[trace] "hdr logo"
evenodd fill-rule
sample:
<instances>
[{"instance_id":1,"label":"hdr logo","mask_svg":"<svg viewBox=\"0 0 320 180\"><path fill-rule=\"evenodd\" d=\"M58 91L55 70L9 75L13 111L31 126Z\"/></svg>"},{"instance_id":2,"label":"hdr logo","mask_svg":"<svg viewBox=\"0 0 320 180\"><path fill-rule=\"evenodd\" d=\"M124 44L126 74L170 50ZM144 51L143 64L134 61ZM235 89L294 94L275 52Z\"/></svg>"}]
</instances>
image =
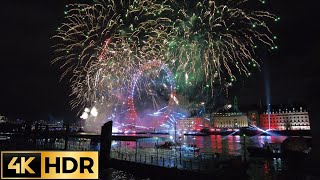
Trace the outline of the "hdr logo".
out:
<instances>
[{"instance_id":1,"label":"hdr logo","mask_svg":"<svg viewBox=\"0 0 320 180\"><path fill-rule=\"evenodd\" d=\"M5 151L1 153L1 179L98 179L98 152L94 151L81 152L79 151L29 151L31 152L23 151Z\"/></svg>"}]
</instances>

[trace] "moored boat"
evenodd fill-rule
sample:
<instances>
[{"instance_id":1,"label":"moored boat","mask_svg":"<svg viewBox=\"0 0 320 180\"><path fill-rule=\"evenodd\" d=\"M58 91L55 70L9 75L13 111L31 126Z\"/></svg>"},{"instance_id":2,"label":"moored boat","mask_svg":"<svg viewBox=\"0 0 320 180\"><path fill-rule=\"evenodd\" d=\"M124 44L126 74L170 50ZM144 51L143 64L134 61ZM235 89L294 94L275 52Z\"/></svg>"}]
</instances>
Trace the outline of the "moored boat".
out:
<instances>
[{"instance_id":1,"label":"moored boat","mask_svg":"<svg viewBox=\"0 0 320 180\"><path fill-rule=\"evenodd\" d=\"M277 143L266 143L262 146L264 147L260 147L250 146L246 148L248 150L249 154L249 156L254 157L281 157L282 155L281 148L281 144Z\"/></svg>"}]
</instances>

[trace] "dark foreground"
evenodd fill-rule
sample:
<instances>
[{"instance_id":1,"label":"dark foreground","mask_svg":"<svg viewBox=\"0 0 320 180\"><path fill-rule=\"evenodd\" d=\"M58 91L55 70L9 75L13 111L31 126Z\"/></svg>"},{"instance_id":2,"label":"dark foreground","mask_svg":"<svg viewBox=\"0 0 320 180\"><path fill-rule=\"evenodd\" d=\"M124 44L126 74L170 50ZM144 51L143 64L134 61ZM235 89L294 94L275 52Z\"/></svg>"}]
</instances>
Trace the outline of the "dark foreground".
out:
<instances>
[{"instance_id":1,"label":"dark foreground","mask_svg":"<svg viewBox=\"0 0 320 180\"><path fill-rule=\"evenodd\" d=\"M220 164L216 171L213 171L209 173L200 172L194 171L190 171L180 170L176 168L169 168L157 166L143 164L132 162L125 161L121 160L112 159L110 163L112 168L105 171L103 176L110 178L111 172L114 171L113 169L121 170L128 173L133 175L135 177L140 177L137 179L152 179L156 180L171 179L201 179L246 179L250 178L246 175L246 165L235 161L224 164Z\"/></svg>"}]
</instances>

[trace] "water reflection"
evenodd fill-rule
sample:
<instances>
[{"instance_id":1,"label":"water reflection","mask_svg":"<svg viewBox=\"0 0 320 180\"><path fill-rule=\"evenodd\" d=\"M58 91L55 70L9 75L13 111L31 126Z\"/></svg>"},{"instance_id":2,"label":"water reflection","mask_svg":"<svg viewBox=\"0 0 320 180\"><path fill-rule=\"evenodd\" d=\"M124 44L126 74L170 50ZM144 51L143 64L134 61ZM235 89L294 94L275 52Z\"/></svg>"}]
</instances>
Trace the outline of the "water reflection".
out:
<instances>
[{"instance_id":1,"label":"water reflection","mask_svg":"<svg viewBox=\"0 0 320 180\"><path fill-rule=\"evenodd\" d=\"M285 136L254 136L250 137L246 136L247 137L239 136L234 136L230 135L230 136L213 135L211 136L196 136L194 140L192 136L184 136L181 138L181 142L185 144L196 144L201 150L201 152L214 152L231 155L240 155L243 153L244 139L245 137L246 145L247 146L255 146L262 147L264 143L268 142L269 143L280 143L284 141L287 137Z\"/></svg>"},{"instance_id":2,"label":"water reflection","mask_svg":"<svg viewBox=\"0 0 320 180\"><path fill-rule=\"evenodd\" d=\"M262 147L264 143L281 143L288 137L284 136L254 136L250 137L236 136L231 135L227 136L215 135L210 136L185 136L177 137L179 143L190 145L194 144L200 148L200 153L219 153L227 155L243 155L244 149L244 138L247 146L258 146ZM269 159L261 158L250 158L250 166L247 171L247 174L251 177L255 179L273 179L280 172L284 169L282 159L278 158ZM89 139L85 140L85 139L70 138L68 145L68 150L100 150L100 142L93 142ZM154 152L155 142L145 143L125 142L117 142L113 141L115 147L122 148L126 150L134 150L138 145L139 152L144 149L153 150ZM115 171L113 175L112 179L137 179L137 177L133 177L125 173L119 171ZM63 140L55 140L52 146L46 148L63 149L65 144ZM40 140L37 145L44 144L44 140ZM162 142L158 144L164 144Z\"/></svg>"},{"instance_id":3,"label":"water reflection","mask_svg":"<svg viewBox=\"0 0 320 180\"><path fill-rule=\"evenodd\" d=\"M178 143L189 145L195 145L200 148L200 152L221 153L227 155L242 155L244 150L244 137L246 146L255 146L262 147L266 143L281 143L288 137L284 136L251 136L253 137L245 136L247 137L228 135L230 136L212 135L210 136L182 136L178 138ZM100 143L90 141L90 139L86 139L70 138L67 149L86 150L100 150ZM65 143L63 139L56 139L58 140L49 141L49 148L58 149L64 149ZM136 142L117 142L113 141L112 144L116 143L118 146L129 149L134 149L136 146ZM140 148L151 148L155 147L155 142L151 142L149 143L138 143L137 146ZM37 142L37 145L45 145L45 140L40 138ZM165 142L159 142L159 144L163 144Z\"/></svg>"}]
</instances>

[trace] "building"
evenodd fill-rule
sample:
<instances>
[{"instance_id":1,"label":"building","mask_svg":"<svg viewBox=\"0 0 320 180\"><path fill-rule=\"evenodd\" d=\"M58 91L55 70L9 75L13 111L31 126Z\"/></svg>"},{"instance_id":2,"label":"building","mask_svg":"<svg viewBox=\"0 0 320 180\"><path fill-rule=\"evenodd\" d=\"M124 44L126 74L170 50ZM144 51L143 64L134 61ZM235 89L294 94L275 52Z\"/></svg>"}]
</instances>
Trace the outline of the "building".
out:
<instances>
[{"instance_id":1,"label":"building","mask_svg":"<svg viewBox=\"0 0 320 180\"><path fill-rule=\"evenodd\" d=\"M249 126L248 118L246 115L239 111L238 104L238 100L236 96L234 99L233 105L230 104L226 106L225 110L222 112L218 112L212 113L211 118L211 125L213 128L224 129L236 129Z\"/></svg>"},{"instance_id":2,"label":"building","mask_svg":"<svg viewBox=\"0 0 320 180\"><path fill-rule=\"evenodd\" d=\"M248 119L250 123L249 124L253 126L258 126L259 128L260 124L260 117L259 112L255 110L250 110L252 111L248 111L247 114Z\"/></svg>"},{"instance_id":3,"label":"building","mask_svg":"<svg viewBox=\"0 0 320 180\"><path fill-rule=\"evenodd\" d=\"M212 116L211 123L214 129L215 128L224 129L224 128L231 129L236 129L249 126L248 117L240 112L230 112L228 113L213 113Z\"/></svg>"},{"instance_id":4,"label":"building","mask_svg":"<svg viewBox=\"0 0 320 180\"><path fill-rule=\"evenodd\" d=\"M48 126L49 129L59 129L63 128L64 122L63 124L63 120L36 120L38 121L34 121L32 124L31 128L34 129L38 128L40 126L44 126L42 127Z\"/></svg>"},{"instance_id":5,"label":"building","mask_svg":"<svg viewBox=\"0 0 320 180\"><path fill-rule=\"evenodd\" d=\"M210 124L210 121L206 120L205 118L199 117L194 117L192 118L187 118L181 119L177 121L177 130L180 131L187 131L185 132L194 131L199 131L203 129L209 128Z\"/></svg>"},{"instance_id":6,"label":"building","mask_svg":"<svg viewBox=\"0 0 320 180\"><path fill-rule=\"evenodd\" d=\"M288 109L282 110L284 109L278 109L278 111L264 112L264 113L260 115L260 127L264 129L286 130L310 130L310 128L309 115L307 111L301 107L298 109L293 108L289 110ZM269 121L270 119L270 123L269 125Z\"/></svg>"}]
</instances>

